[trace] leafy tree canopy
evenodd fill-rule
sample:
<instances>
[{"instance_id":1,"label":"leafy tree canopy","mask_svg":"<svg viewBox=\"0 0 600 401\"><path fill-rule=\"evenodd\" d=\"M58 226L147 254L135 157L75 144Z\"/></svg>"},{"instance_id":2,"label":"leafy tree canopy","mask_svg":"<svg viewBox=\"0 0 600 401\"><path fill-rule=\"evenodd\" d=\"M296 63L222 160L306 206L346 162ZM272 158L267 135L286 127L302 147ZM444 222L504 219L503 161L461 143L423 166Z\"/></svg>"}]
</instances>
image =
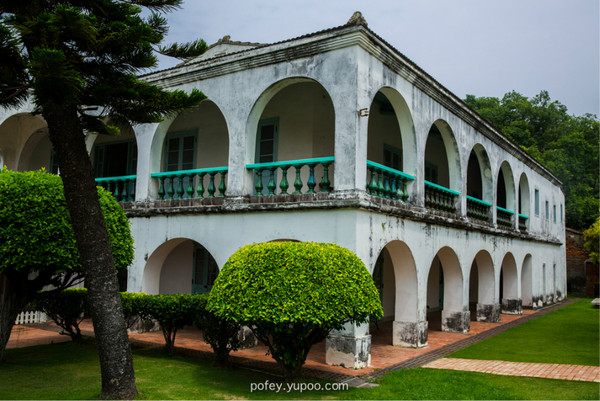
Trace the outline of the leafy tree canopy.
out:
<instances>
[{"instance_id":1,"label":"leafy tree canopy","mask_svg":"<svg viewBox=\"0 0 600 401\"><path fill-rule=\"evenodd\" d=\"M593 262L597 264L600 260L599 256L600 240L600 216L591 227L587 229L584 233L584 245L585 249L589 252L589 259Z\"/></svg>"},{"instance_id":2,"label":"leafy tree canopy","mask_svg":"<svg viewBox=\"0 0 600 401\"><path fill-rule=\"evenodd\" d=\"M567 107L556 101L552 101L547 91L542 91L531 99L513 91L505 94L503 98L467 96L465 102L487 120L544 165L561 180L566 200L565 211L567 226L582 231L588 227L595 221L599 211L599 122L596 116L589 114L581 116L568 115Z\"/></svg>"}]
</instances>

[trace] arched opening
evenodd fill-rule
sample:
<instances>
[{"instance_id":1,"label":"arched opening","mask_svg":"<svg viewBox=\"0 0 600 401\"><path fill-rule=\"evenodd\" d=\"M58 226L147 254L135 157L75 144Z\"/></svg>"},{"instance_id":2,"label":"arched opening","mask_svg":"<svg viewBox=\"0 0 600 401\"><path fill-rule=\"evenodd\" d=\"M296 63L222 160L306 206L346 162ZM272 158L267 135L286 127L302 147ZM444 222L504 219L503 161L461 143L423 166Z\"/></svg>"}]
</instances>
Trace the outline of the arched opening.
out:
<instances>
[{"instance_id":1,"label":"arched opening","mask_svg":"<svg viewBox=\"0 0 600 401\"><path fill-rule=\"evenodd\" d=\"M443 211L451 213L456 213L458 202L458 197L461 183L460 170L460 161L458 149L455 139L448 124L439 119L430 129L426 143L424 165L425 205L429 208Z\"/></svg>"},{"instance_id":2,"label":"arched opening","mask_svg":"<svg viewBox=\"0 0 600 401\"><path fill-rule=\"evenodd\" d=\"M489 159L485 150L482 145L476 143L470 154L467 167L467 217L485 222L489 221L492 198L492 176Z\"/></svg>"},{"instance_id":3,"label":"arched opening","mask_svg":"<svg viewBox=\"0 0 600 401\"><path fill-rule=\"evenodd\" d=\"M50 172L51 145L47 135L47 124L40 115L34 115L27 113L19 113L6 118L0 125L0 149L2 149L3 155L2 168L5 166L10 169L15 171L34 170L44 167ZM31 155L35 153L35 157Z\"/></svg>"},{"instance_id":4,"label":"arched opening","mask_svg":"<svg viewBox=\"0 0 600 401\"><path fill-rule=\"evenodd\" d=\"M509 314L522 314L522 302L518 295L519 282L516 262L514 257L511 253L507 253L502 262L500 276L500 297L502 304L502 313Z\"/></svg>"},{"instance_id":5,"label":"arched opening","mask_svg":"<svg viewBox=\"0 0 600 401\"><path fill-rule=\"evenodd\" d=\"M553 264L552 273L552 292L551 296L552 302L556 302L557 298L557 283L556 268L556 264Z\"/></svg>"},{"instance_id":6,"label":"arched opening","mask_svg":"<svg viewBox=\"0 0 600 401\"><path fill-rule=\"evenodd\" d=\"M219 267L210 252L202 245L192 240L184 238L178 238L167 241L157 248L148 259L144 272L142 284L142 291L151 294L198 293L209 292L219 272Z\"/></svg>"},{"instance_id":7,"label":"arched opening","mask_svg":"<svg viewBox=\"0 0 600 401\"><path fill-rule=\"evenodd\" d=\"M478 252L474 259L470 269L469 288L469 304L471 320L490 322L498 322L500 317L500 306L495 301L495 286L493 261L490 254L487 251L483 250Z\"/></svg>"},{"instance_id":8,"label":"arched opening","mask_svg":"<svg viewBox=\"0 0 600 401\"><path fill-rule=\"evenodd\" d=\"M182 112L173 120L161 141L162 151L158 165L161 172L152 174L156 181L157 194L159 199L199 198L205 197L224 196L227 190L227 175L229 156L229 135L226 121L221 111L215 103L209 100L205 100L196 108Z\"/></svg>"},{"instance_id":9,"label":"arched opening","mask_svg":"<svg viewBox=\"0 0 600 401\"><path fill-rule=\"evenodd\" d=\"M382 321L372 326L371 330L375 343L396 345L408 347L424 347L427 343L427 326L425 321L419 322L417 316L417 278L416 267L411 251L404 242L395 240L387 244L381 251L373 269L373 278L376 286L380 292L380 297L384 311L384 316Z\"/></svg>"},{"instance_id":10,"label":"arched opening","mask_svg":"<svg viewBox=\"0 0 600 401\"><path fill-rule=\"evenodd\" d=\"M546 263L543 263L542 268L542 294L541 301L542 305L549 303L548 301L547 290L548 286L547 279L547 274Z\"/></svg>"},{"instance_id":11,"label":"arched opening","mask_svg":"<svg viewBox=\"0 0 600 401\"><path fill-rule=\"evenodd\" d=\"M507 162L503 162L499 171L496 188L497 222L498 225L506 228L513 228L513 220L516 208L515 207L515 188L512 170Z\"/></svg>"},{"instance_id":12,"label":"arched opening","mask_svg":"<svg viewBox=\"0 0 600 401\"><path fill-rule=\"evenodd\" d=\"M18 171L30 171L42 169L42 168L51 173L56 174L58 173L58 166L52 145L50 141L47 128L41 128L34 132L28 139L21 152L18 165Z\"/></svg>"},{"instance_id":13,"label":"arched opening","mask_svg":"<svg viewBox=\"0 0 600 401\"><path fill-rule=\"evenodd\" d=\"M130 125L119 124L118 127L120 131L120 135L116 137L105 135L96 135L90 154L95 176L99 185L112 192L119 201L131 201L135 199L135 192L138 150L134 130ZM108 124L112 124L109 119Z\"/></svg>"},{"instance_id":14,"label":"arched opening","mask_svg":"<svg viewBox=\"0 0 600 401\"><path fill-rule=\"evenodd\" d=\"M248 191L258 195L324 192L330 192L335 184L332 165L334 161L334 112L332 100L326 90L316 81L304 78L291 78L279 82L268 88L255 105L248 123L248 136L246 162L249 170L248 179Z\"/></svg>"},{"instance_id":15,"label":"arched opening","mask_svg":"<svg viewBox=\"0 0 600 401\"><path fill-rule=\"evenodd\" d=\"M383 88L374 95L369 112L367 154L367 190L372 195L407 201L409 197L408 185L412 183L411 177L416 173L415 156L415 146L414 133L411 115L405 100L398 92L390 88ZM381 165L389 168L382 170Z\"/></svg>"},{"instance_id":16,"label":"arched opening","mask_svg":"<svg viewBox=\"0 0 600 401\"><path fill-rule=\"evenodd\" d=\"M435 256L430 266L427 285L427 317L429 330L436 330L465 333L469 331L470 325L470 314L467 308L463 308L463 277L458 258L452 249L444 247Z\"/></svg>"},{"instance_id":17,"label":"arched opening","mask_svg":"<svg viewBox=\"0 0 600 401\"><path fill-rule=\"evenodd\" d=\"M522 173L519 182L517 209L518 214L519 230L522 231L527 231L528 224L530 213L530 190L527 175L524 173Z\"/></svg>"},{"instance_id":18,"label":"arched opening","mask_svg":"<svg viewBox=\"0 0 600 401\"><path fill-rule=\"evenodd\" d=\"M534 307L533 291L532 268L532 254L527 254L524 259L522 267L521 276L521 293L522 303L523 307L530 308Z\"/></svg>"}]
</instances>

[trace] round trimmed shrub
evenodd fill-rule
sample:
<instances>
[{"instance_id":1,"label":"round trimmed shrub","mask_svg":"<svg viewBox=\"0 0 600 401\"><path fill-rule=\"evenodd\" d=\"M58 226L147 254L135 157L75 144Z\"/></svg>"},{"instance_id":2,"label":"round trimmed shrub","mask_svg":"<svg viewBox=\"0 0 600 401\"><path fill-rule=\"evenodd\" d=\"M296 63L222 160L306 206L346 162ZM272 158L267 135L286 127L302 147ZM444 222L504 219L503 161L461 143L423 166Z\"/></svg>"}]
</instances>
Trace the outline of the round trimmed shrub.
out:
<instances>
[{"instance_id":1,"label":"round trimmed shrub","mask_svg":"<svg viewBox=\"0 0 600 401\"><path fill-rule=\"evenodd\" d=\"M283 369L288 380L292 380L298 376L311 346L325 339L332 329L341 329L346 322L358 324L366 323L372 318L380 318L383 314L378 292L368 271L360 259L350 251L335 244L284 242L270 242L244 246L233 254L220 272L211 291L207 309L222 318L234 320L251 328L258 339L268 346L272 356Z\"/></svg>"}]
</instances>

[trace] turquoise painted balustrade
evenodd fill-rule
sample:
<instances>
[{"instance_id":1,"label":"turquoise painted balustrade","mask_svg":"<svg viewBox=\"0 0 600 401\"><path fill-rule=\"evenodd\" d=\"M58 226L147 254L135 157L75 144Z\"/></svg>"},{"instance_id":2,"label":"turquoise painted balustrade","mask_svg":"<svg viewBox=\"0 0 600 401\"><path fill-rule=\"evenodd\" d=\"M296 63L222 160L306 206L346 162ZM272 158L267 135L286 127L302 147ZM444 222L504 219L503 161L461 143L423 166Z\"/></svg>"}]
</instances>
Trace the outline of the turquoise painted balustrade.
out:
<instances>
[{"instance_id":1,"label":"turquoise painted balustrade","mask_svg":"<svg viewBox=\"0 0 600 401\"><path fill-rule=\"evenodd\" d=\"M169 172L152 173L151 177L158 179L159 184L158 197L160 200L169 199L178 199L201 198L206 197L210 198L214 197L218 190L218 196L225 196L226 192L226 175L229 167L215 167L210 168L186 170ZM219 182L217 188L217 175Z\"/></svg>"},{"instance_id":2,"label":"turquoise painted balustrade","mask_svg":"<svg viewBox=\"0 0 600 401\"><path fill-rule=\"evenodd\" d=\"M425 206L429 208L451 213L456 213L456 201L460 193L428 181L424 181L425 187Z\"/></svg>"},{"instance_id":3,"label":"turquoise painted balustrade","mask_svg":"<svg viewBox=\"0 0 600 401\"><path fill-rule=\"evenodd\" d=\"M334 157L318 158L266 163L247 164L246 168L254 171L254 187L256 195L262 195L289 194L288 190L292 190L291 185L294 189L293 194L313 193L320 192L329 193L332 189L332 184L330 178L330 170L331 166L334 162Z\"/></svg>"},{"instance_id":4,"label":"turquoise painted balustrade","mask_svg":"<svg viewBox=\"0 0 600 401\"><path fill-rule=\"evenodd\" d=\"M512 217L514 214L514 212L503 208L498 206L497 207L497 224L504 227L509 228L513 227L512 226Z\"/></svg>"},{"instance_id":5,"label":"turquoise painted balustrade","mask_svg":"<svg viewBox=\"0 0 600 401\"><path fill-rule=\"evenodd\" d=\"M527 230L527 222L529 217L525 215L521 214L518 215L519 221L519 230L522 232L526 232Z\"/></svg>"},{"instance_id":6,"label":"turquoise painted balustrade","mask_svg":"<svg viewBox=\"0 0 600 401\"><path fill-rule=\"evenodd\" d=\"M487 222L489 218L489 211L492 205L489 203L479 199L467 195L467 217Z\"/></svg>"},{"instance_id":7,"label":"turquoise painted balustrade","mask_svg":"<svg viewBox=\"0 0 600 401\"><path fill-rule=\"evenodd\" d=\"M399 201L407 202L408 198L407 183L415 179L414 177L401 171L367 160L367 183L366 187L367 191L370 195Z\"/></svg>"},{"instance_id":8,"label":"turquoise painted balustrade","mask_svg":"<svg viewBox=\"0 0 600 401\"><path fill-rule=\"evenodd\" d=\"M95 180L97 184L112 193L115 198L118 202L133 201L135 200L136 175L127 175L129 176L109 177L96 178Z\"/></svg>"}]
</instances>

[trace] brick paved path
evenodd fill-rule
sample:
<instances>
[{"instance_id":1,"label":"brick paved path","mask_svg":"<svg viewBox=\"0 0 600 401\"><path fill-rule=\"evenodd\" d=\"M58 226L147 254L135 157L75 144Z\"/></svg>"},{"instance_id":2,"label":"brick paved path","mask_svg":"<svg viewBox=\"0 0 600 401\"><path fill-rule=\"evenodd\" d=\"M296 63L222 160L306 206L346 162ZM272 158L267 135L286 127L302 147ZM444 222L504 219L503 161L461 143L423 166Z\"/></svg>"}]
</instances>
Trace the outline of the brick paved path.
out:
<instances>
[{"instance_id":1,"label":"brick paved path","mask_svg":"<svg viewBox=\"0 0 600 401\"><path fill-rule=\"evenodd\" d=\"M514 362L487 360L480 360L453 358L442 358L424 365L424 368L444 369L477 372L501 375L533 377L556 379L581 381L600 382L600 367L592 366L540 363Z\"/></svg>"},{"instance_id":2,"label":"brick paved path","mask_svg":"<svg viewBox=\"0 0 600 401\"><path fill-rule=\"evenodd\" d=\"M448 333L431 330L429 336L428 347L420 349L399 348L391 346L391 333L388 338L383 323L381 332L373 332L372 355L372 366L366 369L355 371L325 364L325 344L321 343L314 346L303 369L304 376L340 382L346 382L354 386L360 386L370 379L382 376L392 371L423 366L458 350L507 330L528 321L574 302L575 300L566 301L534 311L525 309L523 316L502 315L502 323L493 323L471 322L471 332L467 334ZM49 323L24 326L20 329L16 325L8 344L8 348L63 341L69 341L68 336L61 336L55 331L61 331L55 325ZM231 358L234 364L250 368L278 372L278 367L272 358L266 355L266 346L257 347L232 353ZM176 344L178 351L186 354L209 358L213 357L210 347L201 340L201 333L195 328L187 328L178 332ZM143 345L163 346L164 341L160 332L139 334L130 334L130 341ZM90 321L84 321L81 326L83 334L93 336L93 329Z\"/></svg>"}]
</instances>

